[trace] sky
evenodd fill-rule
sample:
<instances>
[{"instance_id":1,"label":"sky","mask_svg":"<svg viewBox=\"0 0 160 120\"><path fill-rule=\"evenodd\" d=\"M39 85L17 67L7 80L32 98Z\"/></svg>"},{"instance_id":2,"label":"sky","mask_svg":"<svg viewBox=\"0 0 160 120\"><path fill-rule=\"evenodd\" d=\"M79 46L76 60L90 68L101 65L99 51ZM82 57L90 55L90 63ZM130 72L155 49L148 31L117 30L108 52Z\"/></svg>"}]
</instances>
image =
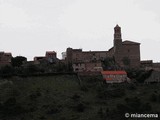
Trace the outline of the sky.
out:
<instances>
[{"instance_id":1,"label":"sky","mask_svg":"<svg viewBox=\"0 0 160 120\"><path fill-rule=\"evenodd\" d=\"M123 40L129 40L141 43L141 60L152 60L155 62L160 62L160 56L158 51L160 51L160 29L160 0L0 0L0 51L12 52L13 57L18 56L24 56L28 58L28 60L33 60L34 56L44 56L46 51L56 51L58 56L61 60L61 53L66 51L66 48L70 47L77 49L81 48L85 51L106 51L113 46L113 36L114 32L113 30L117 23L121 27L122 37Z\"/></svg>"}]
</instances>

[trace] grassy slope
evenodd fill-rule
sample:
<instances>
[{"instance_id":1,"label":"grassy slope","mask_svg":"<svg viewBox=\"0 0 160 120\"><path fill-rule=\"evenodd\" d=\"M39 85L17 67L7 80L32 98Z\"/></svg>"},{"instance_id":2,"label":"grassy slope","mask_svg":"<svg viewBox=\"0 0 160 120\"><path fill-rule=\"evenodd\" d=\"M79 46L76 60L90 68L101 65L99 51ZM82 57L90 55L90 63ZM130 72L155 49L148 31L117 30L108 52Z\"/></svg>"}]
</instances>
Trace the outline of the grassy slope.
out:
<instances>
[{"instance_id":1,"label":"grassy slope","mask_svg":"<svg viewBox=\"0 0 160 120\"><path fill-rule=\"evenodd\" d=\"M13 98L17 99L16 105L20 105L21 107L25 109L25 112L17 115L14 114L9 116L0 112L1 119L7 118L7 120L14 120L12 119L21 120L76 120L74 119L81 120L101 120L106 112L107 109L109 109L111 115L113 113L112 110L116 109L116 105L119 103L125 103L125 98L131 98L136 96L141 99L141 102L150 102L152 107L152 112L160 112L160 106L158 101L154 102L155 101L151 102L149 98L154 92L158 97L160 89L159 84L147 85L142 85L134 86L121 84L119 85L109 85L109 86L102 84L101 77L94 78L86 77L81 78L82 80L81 85L79 85L79 82L76 76L72 75L56 75L58 76L40 77L28 77L24 78L14 77L6 79L0 79L0 103L4 104L8 99Z\"/></svg>"}]
</instances>

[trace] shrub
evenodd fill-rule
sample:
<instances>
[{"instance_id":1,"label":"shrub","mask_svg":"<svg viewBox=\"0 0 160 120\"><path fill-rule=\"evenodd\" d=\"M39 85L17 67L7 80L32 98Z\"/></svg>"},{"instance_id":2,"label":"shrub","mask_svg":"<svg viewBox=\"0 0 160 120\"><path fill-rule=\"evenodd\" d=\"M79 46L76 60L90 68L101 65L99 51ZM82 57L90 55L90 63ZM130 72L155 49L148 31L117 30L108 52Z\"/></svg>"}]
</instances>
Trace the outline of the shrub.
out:
<instances>
[{"instance_id":1,"label":"shrub","mask_svg":"<svg viewBox=\"0 0 160 120\"><path fill-rule=\"evenodd\" d=\"M133 113L131 112L136 113L140 113L147 112L152 110L152 108L150 104L150 103L141 102L141 100L139 98L135 97L131 98L125 98L125 103L123 104L117 104L117 110L118 112L123 114L127 112L128 113Z\"/></svg>"},{"instance_id":2,"label":"shrub","mask_svg":"<svg viewBox=\"0 0 160 120\"><path fill-rule=\"evenodd\" d=\"M78 101L80 99L80 95L76 94L75 94L71 97L74 101Z\"/></svg>"},{"instance_id":3,"label":"shrub","mask_svg":"<svg viewBox=\"0 0 160 120\"><path fill-rule=\"evenodd\" d=\"M14 70L12 66L10 66L6 65L6 66L1 67L0 72L0 76L5 77L9 77L13 75L14 74Z\"/></svg>"},{"instance_id":4,"label":"shrub","mask_svg":"<svg viewBox=\"0 0 160 120\"><path fill-rule=\"evenodd\" d=\"M55 114L61 112L62 105L61 107L61 105L53 104L55 105L50 105L47 109L46 114Z\"/></svg>"},{"instance_id":5,"label":"shrub","mask_svg":"<svg viewBox=\"0 0 160 120\"><path fill-rule=\"evenodd\" d=\"M22 104L17 103L16 98L13 97L8 99L1 105L1 113L5 116L15 116L20 114L26 111L25 110L21 105Z\"/></svg>"},{"instance_id":6,"label":"shrub","mask_svg":"<svg viewBox=\"0 0 160 120\"><path fill-rule=\"evenodd\" d=\"M76 110L79 112L84 112L85 108L86 108L84 104L83 103L79 103L76 107Z\"/></svg>"},{"instance_id":7,"label":"shrub","mask_svg":"<svg viewBox=\"0 0 160 120\"><path fill-rule=\"evenodd\" d=\"M88 92L88 88L87 87L83 85L84 86L81 86L80 90L84 92Z\"/></svg>"},{"instance_id":8,"label":"shrub","mask_svg":"<svg viewBox=\"0 0 160 120\"><path fill-rule=\"evenodd\" d=\"M11 63L13 67L19 67L24 63L22 62L27 61L27 58L22 56L18 56L16 57L15 57L11 59Z\"/></svg>"},{"instance_id":9,"label":"shrub","mask_svg":"<svg viewBox=\"0 0 160 120\"><path fill-rule=\"evenodd\" d=\"M156 102L157 100L157 95L153 93L154 94L151 94L149 99L150 99L151 102Z\"/></svg>"}]
</instances>

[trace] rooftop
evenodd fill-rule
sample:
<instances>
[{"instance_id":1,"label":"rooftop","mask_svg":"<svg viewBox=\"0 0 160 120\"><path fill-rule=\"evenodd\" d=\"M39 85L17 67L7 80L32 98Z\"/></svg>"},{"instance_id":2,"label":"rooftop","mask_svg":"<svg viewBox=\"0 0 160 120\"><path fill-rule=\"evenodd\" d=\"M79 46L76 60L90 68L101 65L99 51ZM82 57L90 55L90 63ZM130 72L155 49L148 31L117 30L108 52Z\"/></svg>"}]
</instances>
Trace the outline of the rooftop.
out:
<instances>
[{"instance_id":1,"label":"rooftop","mask_svg":"<svg viewBox=\"0 0 160 120\"><path fill-rule=\"evenodd\" d=\"M104 75L110 75L123 74L128 74L124 71L102 71L101 73Z\"/></svg>"},{"instance_id":2,"label":"rooftop","mask_svg":"<svg viewBox=\"0 0 160 120\"><path fill-rule=\"evenodd\" d=\"M140 43L127 40L126 40L122 42L122 44L126 45L130 44L131 45L141 44Z\"/></svg>"}]
</instances>

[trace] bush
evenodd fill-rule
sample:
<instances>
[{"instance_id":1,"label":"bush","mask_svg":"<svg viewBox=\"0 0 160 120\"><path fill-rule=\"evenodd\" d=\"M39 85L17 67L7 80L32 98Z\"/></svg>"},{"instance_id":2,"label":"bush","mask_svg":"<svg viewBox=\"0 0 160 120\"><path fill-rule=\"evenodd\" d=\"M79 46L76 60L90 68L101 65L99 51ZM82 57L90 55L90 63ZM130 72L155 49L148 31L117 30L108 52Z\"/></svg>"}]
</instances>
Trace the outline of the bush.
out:
<instances>
[{"instance_id":1,"label":"bush","mask_svg":"<svg viewBox=\"0 0 160 120\"><path fill-rule=\"evenodd\" d=\"M13 75L14 74L14 70L12 66L5 65L7 66L3 66L0 70L0 76L5 77L9 77Z\"/></svg>"},{"instance_id":2,"label":"bush","mask_svg":"<svg viewBox=\"0 0 160 120\"><path fill-rule=\"evenodd\" d=\"M125 90L122 88L115 88L110 90L105 88L103 89L104 88L98 90L97 98L98 97L102 99L106 99L117 98L123 97L125 94Z\"/></svg>"},{"instance_id":3,"label":"bush","mask_svg":"<svg viewBox=\"0 0 160 120\"><path fill-rule=\"evenodd\" d=\"M47 109L46 114L56 114L60 112L61 112L62 106L61 105L53 104L55 105L50 105Z\"/></svg>"},{"instance_id":4,"label":"bush","mask_svg":"<svg viewBox=\"0 0 160 120\"><path fill-rule=\"evenodd\" d=\"M22 56L18 56L16 57L15 57L11 59L11 63L13 67L19 67L24 63L22 62L27 61L27 58Z\"/></svg>"},{"instance_id":5,"label":"bush","mask_svg":"<svg viewBox=\"0 0 160 120\"><path fill-rule=\"evenodd\" d=\"M128 90L135 90L136 88L135 84L130 83L129 85L128 83L128 87L127 85Z\"/></svg>"},{"instance_id":6,"label":"bush","mask_svg":"<svg viewBox=\"0 0 160 120\"><path fill-rule=\"evenodd\" d=\"M81 96L77 94L75 94L71 97L74 101L78 101L79 100Z\"/></svg>"},{"instance_id":7,"label":"bush","mask_svg":"<svg viewBox=\"0 0 160 120\"><path fill-rule=\"evenodd\" d=\"M151 111L152 109L152 107L150 103L144 103L141 108L142 108L142 111Z\"/></svg>"},{"instance_id":8,"label":"bush","mask_svg":"<svg viewBox=\"0 0 160 120\"><path fill-rule=\"evenodd\" d=\"M127 112L128 113L139 113L148 112L152 110L152 108L150 104L150 103L141 102L141 100L139 98L135 97L131 98L125 98L125 104L117 104L117 110L118 112L123 114Z\"/></svg>"},{"instance_id":9,"label":"bush","mask_svg":"<svg viewBox=\"0 0 160 120\"><path fill-rule=\"evenodd\" d=\"M128 69L126 70L127 72L127 76L132 79L136 79L138 81L136 82L142 83L150 76L153 70L145 71L147 70L137 69Z\"/></svg>"},{"instance_id":10,"label":"bush","mask_svg":"<svg viewBox=\"0 0 160 120\"><path fill-rule=\"evenodd\" d=\"M160 94L156 97L158 98L158 102L160 103Z\"/></svg>"},{"instance_id":11,"label":"bush","mask_svg":"<svg viewBox=\"0 0 160 120\"><path fill-rule=\"evenodd\" d=\"M10 98L4 102L1 106L1 112L0 113L1 113L5 116L15 116L20 114L26 111L25 110L21 105L22 104L17 103L16 98L12 97L13 98Z\"/></svg>"},{"instance_id":12,"label":"bush","mask_svg":"<svg viewBox=\"0 0 160 120\"><path fill-rule=\"evenodd\" d=\"M88 88L87 87L83 85L83 86L80 87L80 90L84 92L88 92Z\"/></svg>"},{"instance_id":13,"label":"bush","mask_svg":"<svg viewBox=\"0 0 160 120\"><path fill-rule=\"evenodd\" d=\"M151 94L149 99L150 99L151 102L156 102L157 100L157 95L153 93L154 94Z\"/></svg>"},{"instance_id":14,"label":"bush","mask_svg":"<svg viewBox=\"0 0 160 120\"><path fill-rule=\"evenodd\" d=\"M79 103L76 107L76 110L79 112L84 112L85 108L86 108L84 104L83 103Z\"/></svg>"},{"instance_id":15,"label":"bush","mask_svg":"<svg viewBox=\"0 0 160 120\"><path fill-rule=\"evenodd\" d=\"M103 118L105 116L105 112L104 114L102 107L101 109L100 107L97 113L100 118Z\"/></svg>"}]
</instances>

